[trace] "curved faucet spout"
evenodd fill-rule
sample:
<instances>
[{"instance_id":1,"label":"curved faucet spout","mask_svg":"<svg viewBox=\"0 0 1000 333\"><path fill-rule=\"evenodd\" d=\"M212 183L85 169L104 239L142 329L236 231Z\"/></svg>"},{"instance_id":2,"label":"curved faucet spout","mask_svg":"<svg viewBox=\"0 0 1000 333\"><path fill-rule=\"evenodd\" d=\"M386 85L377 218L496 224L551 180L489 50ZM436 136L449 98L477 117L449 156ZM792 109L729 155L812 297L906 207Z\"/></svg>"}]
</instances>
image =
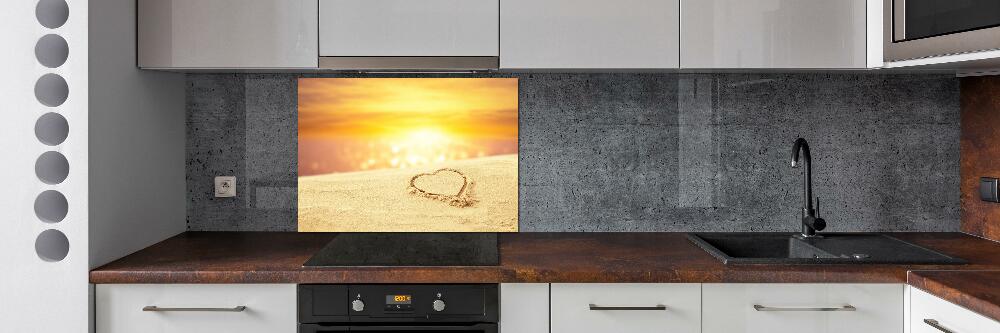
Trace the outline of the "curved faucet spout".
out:
<instances>
[{"instance_id":1,"label":"curved faucet spout","mask_svg":"<svg viewBox=\"0 0 1000 333\"><path fill-rule=\"evenodd\" d=\"M791 162L794 169L804 165L803 178L803 195L802 218L802 236L807 237L814 237L817 230L822 230L827 226L823 219L816 216L812 201L813 196L812 192L811 155L808 143L804 138L798 138L793 145ZM802 161L800 164L800 151Z\"/></svg>"},{"instance_id":2,"label":"curved faucet spout","mask_svg":"<svg viewBox=\"0 0 1000 333\"><path fill-rule=\"evenodd\" d=\"M800 165L799 162L800 151L802 151L804 156L806 166L808 166L811 161L811 156L809 146L807 142L804 138L799 138L794 141L793 145L791 163L792 167L796 168Z\"/></svg>"},{"instance_id":3,"label":"curved faucet spout","mask_svg":"<svg viewBox=\"0 0 1000 333\"><path fill-rule=\"evenodd\" d=\"M792 167L797 169L800 165L804 165L803 180L803 208L805 216L813 209L812 204L811 162L811 155L809 146L807 142L804 138L799 138L794 141L792 152ZM799 163L800 151L802 152L802 163Z\"/></svg>"}]
</instances>

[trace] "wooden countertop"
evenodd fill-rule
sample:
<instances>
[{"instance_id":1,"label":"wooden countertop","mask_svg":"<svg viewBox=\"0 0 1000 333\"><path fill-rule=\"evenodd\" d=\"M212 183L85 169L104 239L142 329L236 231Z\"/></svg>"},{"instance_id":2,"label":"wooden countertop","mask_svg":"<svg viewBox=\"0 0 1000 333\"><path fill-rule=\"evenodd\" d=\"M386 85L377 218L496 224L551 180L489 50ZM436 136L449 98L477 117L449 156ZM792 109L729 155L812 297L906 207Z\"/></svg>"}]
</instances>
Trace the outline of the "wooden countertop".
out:
<instances>
[{"instance_id":1,"label":"wooden countertop","mask_svg":"<svg viewBox=\"0 0 1000 333\"><path fill-rule=\"evenodd\" d=\"M967 260L968 265L757 265L727 266L687 240L684 233L531 233L501 234L500 239L500 265L493 267L336 267L306 268L301 265L336 235L327 233L258 232L186 232L96 269L90 273L90 282L97 284L120 283L435 283L570 282L729 283L907 283L994 319L1000 320L1000 276L1000 243L960 233L891 233L895 237Z\"/></svg>"},{"instance_id":2,"label":"wooden countertop","mask_svg":"<svg viewBox=\"0 0 1000 333\"><path fill-rule=\"evenodd\" d=\"M301 265L336 235L323 233L257 232L186 232L96 269L89 274L91 283L487 283L510 282L676 282L708 283L717 282L774 282L791 283L848 282L905 283L909 270L1000 270L1000 244L960 233L893 233L895 237L968 260L969 265L765 265L727 266L687 240L683 233L528 233L502 234L500 238L500 267L334 267L306 268Z\"/></svg>"},{"instance_id":3,"label":"wooden countertop","mask_svg":"<svg viewBox=\"0 0 1000 333\"><path fill-rule=\"evenodd\" d=\"M984 271L943 271L911 271L908 275L908 284L941 298L981 314L1000 322L1000 270Z\"/></svg>"}]
</instances>

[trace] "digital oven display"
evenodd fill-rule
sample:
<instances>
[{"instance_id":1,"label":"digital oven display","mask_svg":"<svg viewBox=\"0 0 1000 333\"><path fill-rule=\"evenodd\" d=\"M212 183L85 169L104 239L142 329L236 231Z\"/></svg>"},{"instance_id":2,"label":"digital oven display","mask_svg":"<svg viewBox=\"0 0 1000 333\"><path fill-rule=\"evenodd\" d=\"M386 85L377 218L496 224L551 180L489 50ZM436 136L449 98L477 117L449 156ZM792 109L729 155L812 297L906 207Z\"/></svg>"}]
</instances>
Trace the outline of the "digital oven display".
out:
<instances>
[{"instance_id":1,"label":"digital oven display","mask_svg":"<svg viewBox=\"0 0 1000 333\"><path fill-rule=\"evenodd\" d=\"M412 304L412 295L386 295L386 305L408 305Z\"/></svg>"}]
</instances>

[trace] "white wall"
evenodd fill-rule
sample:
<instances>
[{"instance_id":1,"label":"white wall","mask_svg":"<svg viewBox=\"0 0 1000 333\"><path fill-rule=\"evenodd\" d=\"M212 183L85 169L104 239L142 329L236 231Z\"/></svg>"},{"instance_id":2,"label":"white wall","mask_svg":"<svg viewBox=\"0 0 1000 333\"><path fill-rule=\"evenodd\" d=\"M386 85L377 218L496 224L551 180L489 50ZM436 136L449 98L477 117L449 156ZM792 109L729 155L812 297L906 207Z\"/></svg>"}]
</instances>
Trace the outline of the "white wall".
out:
<instances>
[{"instance_id":1,"label":"white wall","mask_svg":"<svg viewBox=\"0 0 1000 333\"><path fill-rule=\"evenodd\" d=\"M40 0L44 3L66 4L69 13L66 22L46 28L36 17L37 0L4 2L4 10L0 11L0 39L4 47L0 60L4 65L4 75L0 76L0 148L4 158L0 162L0 225L0 268L0 321L3 332L86 332L90 327L92 299L88 277L88 270L185 230L184 139L184 98L183 75L137 71L135 65L134 0ZM36 80L49 73L64 78L69 92L64 102L45 105L35 98ZM45 67L35 54L36 42L49 33L62 37L68 46L66 61ZM44 142L36 136L36 123L46 113L62 115L69 129L65 140ZM36 214L36 200L43 191L57 191L66 198L65 205L42 205L46 207L65 207L65 216L46 222L44 214ZM69 166L68 171L46 181L36 173L36 161L43 153L63 155ZM43 258L35 248L59 249L58 242L37 242L42 232L66 235L68 252L55 251L58 257Z\"/></svg>"},{"instance_id":2,"label":"white wall","mask_svg":"<svg viewBox=\"0 0 1000 333\"><path fill-rule=\"evenodd\" d=\"M88 108L88 52L87 25L88 13L87 0L66 0L69 8L68 21L55 28L45 28L35 17L36 1L4 1L0 16L0 38L3 48L0 57L4 73L0 77L0 151L3 155L0 165L0 241L0 332L86 332L88 320L88 167ZM44 67L34 56L35 43L45 34L57 34L66 40L69 52L65 62L54 68ZM65 78L69 93L64 103L53 106L42 105L34 96L35 82L44 74L55 74ZM38 118L49 111L62 115L69 125L68 137L54 146L46 145L36 138L34 128ZM47 150L64 155L69 165L65 180L51 184L43 183L35 173L36 159ZM34 213L34 203L39 194L47 190L58 191L66 197L68 203L65 217L57 222L44 222ZM48 228L64 234L68 242L68 254L60 260L45 261L35 252L36 238Z\"/></svg>"},{"instance_id":3,"label":"white wall","mask_svg":"<svg viewBox=\"0 0 1000 333\"><path fill-rule=\"evenodd\" d=\"M90 267L94 268L184 231L186 227L184 74L137 70L136 65L135 0L90 0L90 137Z\"/></svg>"}]
</instances>

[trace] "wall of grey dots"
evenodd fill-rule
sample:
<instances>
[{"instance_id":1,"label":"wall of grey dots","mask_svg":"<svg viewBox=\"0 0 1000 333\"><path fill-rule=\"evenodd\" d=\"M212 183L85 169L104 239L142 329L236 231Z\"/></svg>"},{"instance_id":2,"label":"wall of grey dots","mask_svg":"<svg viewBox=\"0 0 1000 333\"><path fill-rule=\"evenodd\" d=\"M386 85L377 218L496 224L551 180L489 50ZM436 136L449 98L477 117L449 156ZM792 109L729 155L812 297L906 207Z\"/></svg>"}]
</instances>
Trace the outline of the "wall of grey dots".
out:
<instances>
[{"instance_id":1,"label":"wall of grey dots","mask_svg":"<svg viewBox=\"0 0 1000 333\"><path fill-rule=\"evenodd\" d=\"M497 74L519 77L520 167L520 231L797 231L802 187L800 169L790 169L791 144L798 136L808 139L812 147L815 192L821 199L821 214L830 224L828 231L958 231L959 225L959 83L953 76L827 73L815 74ZM296 74L193 74L186 77L188 230L237 231L296 231L296 169L297 157ZM236 175L239 197L213 198L213 176Z\"/></svg>"}]
</instances>

